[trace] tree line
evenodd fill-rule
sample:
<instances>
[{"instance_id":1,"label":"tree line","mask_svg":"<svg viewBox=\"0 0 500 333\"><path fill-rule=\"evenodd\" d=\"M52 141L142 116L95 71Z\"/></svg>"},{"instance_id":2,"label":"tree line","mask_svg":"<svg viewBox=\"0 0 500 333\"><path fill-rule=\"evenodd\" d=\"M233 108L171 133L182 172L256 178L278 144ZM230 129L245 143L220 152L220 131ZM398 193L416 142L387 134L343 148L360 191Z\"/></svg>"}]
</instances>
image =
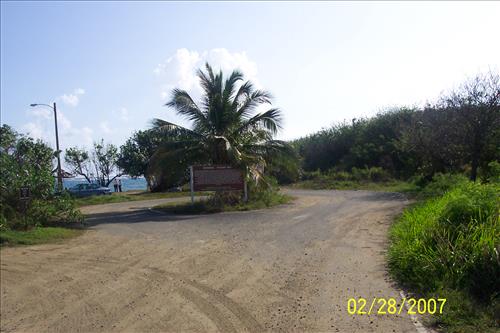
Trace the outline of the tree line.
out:
<instances>
[{"instance_id":1,"label":"tree line","mask_svg":"<svg viewBox=\"0 0 500 333\"><path fill-rule=\"evenodd\" d=\"M417 174L429 179L437 172L456 172L467 173L473 181L478 177L478 170L487 170L489 162L500 160L500 81L498 73L488 72L466 80L457 88L441 95L437 100L422 107L400 107L388 109L369 119L354 119L350 122L344 122L291 142L299 154L303 171L326 171L332 169L339 171L350 171L354 168L380 167L390 172L394 177L405 179Z\"/></svg>"}]
</instances>

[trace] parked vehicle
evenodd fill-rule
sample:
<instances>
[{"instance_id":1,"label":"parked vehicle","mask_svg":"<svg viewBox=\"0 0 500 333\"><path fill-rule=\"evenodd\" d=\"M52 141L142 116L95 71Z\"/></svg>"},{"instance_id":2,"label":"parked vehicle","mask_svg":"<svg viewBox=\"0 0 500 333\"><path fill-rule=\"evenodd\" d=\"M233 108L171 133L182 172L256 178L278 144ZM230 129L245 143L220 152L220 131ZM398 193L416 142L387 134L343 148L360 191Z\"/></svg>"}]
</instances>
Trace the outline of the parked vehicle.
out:
<instances>
[{"instance_id":1,"label":"parked vehicle","mask_svg":"<svg viewBox=\"0 0 500 333\"><path fill-rule=\"evenodd\" d=\"M180 186L175 186L177 187L172 187L168 189L167 188L167 192L182 192L182 187Z\"/></svg>"},{"instance_id":2,"label":"parked vehicle","mask_svg":"<svg viewBox=\"0 0 500 333\"><path fill-rule=\"evenodd\" d=\"M68 191L73 195L77 197L83 197L95 195L111 195L111 190L107 187L103 187L97 184L78 184L73 187L69 188Z\"/></svg>"}]
</instances>

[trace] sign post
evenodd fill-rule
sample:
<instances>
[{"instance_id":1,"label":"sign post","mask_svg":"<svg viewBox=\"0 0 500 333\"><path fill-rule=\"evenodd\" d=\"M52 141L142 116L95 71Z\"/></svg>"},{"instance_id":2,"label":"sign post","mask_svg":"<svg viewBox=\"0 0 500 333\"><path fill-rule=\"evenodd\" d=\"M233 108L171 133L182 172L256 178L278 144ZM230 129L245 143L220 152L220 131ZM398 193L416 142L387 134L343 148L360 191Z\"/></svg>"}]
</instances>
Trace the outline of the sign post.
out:
<instances>
[{"instance_id":1,"label":"sign post","mask_svg":"<svg viewBox=\"0 0 500 333\"><path fill-rule=\"evenodd\" d=\"M19 194L19 198L21 202L21 209L23 213L25 222L25 229L28 230L28 226L26 218L26 214L31 196L31 194L30 187L26 186L20 188Z\"/></svg>"},{"instance_id":2,"label":"sign post","mask_svg":"<svg viewBox=\"0 0 500 333\"><path fill-rule=\"evenodd\" d=\"M190 166L190 185L191 199L191 203L194 204L194 187L193 170L193 166Z\"/></svg>"},{"instance_id":3,"label":"sign post","mask_svg":"<svg viewBox=\"0 0 500 333\"><path fill-rule=\"evenodd\" d=\"M244 182L244 202L248 202L248 187L246 179Z\"/></svg>"}]
</instances>

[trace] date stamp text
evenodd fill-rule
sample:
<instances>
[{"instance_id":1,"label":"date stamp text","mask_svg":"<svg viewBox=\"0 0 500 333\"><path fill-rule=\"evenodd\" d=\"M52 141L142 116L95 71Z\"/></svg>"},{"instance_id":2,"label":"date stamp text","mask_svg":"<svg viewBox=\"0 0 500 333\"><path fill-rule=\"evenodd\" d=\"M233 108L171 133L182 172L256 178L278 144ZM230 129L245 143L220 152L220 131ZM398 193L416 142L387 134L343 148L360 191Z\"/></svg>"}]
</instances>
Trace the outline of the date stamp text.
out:
<instances>
[{"instance_id":1,"label":"date stamp text","mask_svg":"<svg viewBox=\"0 0 500 333\"><path fill-rule=\"evenodd\" d=\"M364 298L350 298L347 302L347 310L350 315L369 315L373 314L380 315L397 315L407 313L411 315L422 314L442 314L446 302L446 298L431 298L427 299L421 298L417 299L413 298L402 298L399 302L394 298L380 298L374 297L371 301Z\"/></svg>"}]
</instances>

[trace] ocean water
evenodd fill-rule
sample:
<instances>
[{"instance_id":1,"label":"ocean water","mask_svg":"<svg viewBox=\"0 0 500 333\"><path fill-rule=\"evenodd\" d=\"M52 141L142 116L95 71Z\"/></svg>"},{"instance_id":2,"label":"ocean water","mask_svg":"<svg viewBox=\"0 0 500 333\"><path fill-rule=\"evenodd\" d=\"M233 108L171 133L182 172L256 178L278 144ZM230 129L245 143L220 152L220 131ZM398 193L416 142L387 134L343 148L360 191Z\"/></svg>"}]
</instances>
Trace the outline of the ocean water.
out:
<instances>
[{"instance_id":1,"label":"ocean water","mask_svg":"<svg viewBox=\"0 0 500 333\"><path fill-rule=\"evenodd\" d=\"M120 177L122 184L122 191L141 190L147 190L147 183L144 177L132 178L124 177ZM64 178L63 181L63 187L66 189L74 186L81 183L88 183L84 178ZM113 182L109 185L110 191L114 191Z\"/></svg>"}]
</instances>

